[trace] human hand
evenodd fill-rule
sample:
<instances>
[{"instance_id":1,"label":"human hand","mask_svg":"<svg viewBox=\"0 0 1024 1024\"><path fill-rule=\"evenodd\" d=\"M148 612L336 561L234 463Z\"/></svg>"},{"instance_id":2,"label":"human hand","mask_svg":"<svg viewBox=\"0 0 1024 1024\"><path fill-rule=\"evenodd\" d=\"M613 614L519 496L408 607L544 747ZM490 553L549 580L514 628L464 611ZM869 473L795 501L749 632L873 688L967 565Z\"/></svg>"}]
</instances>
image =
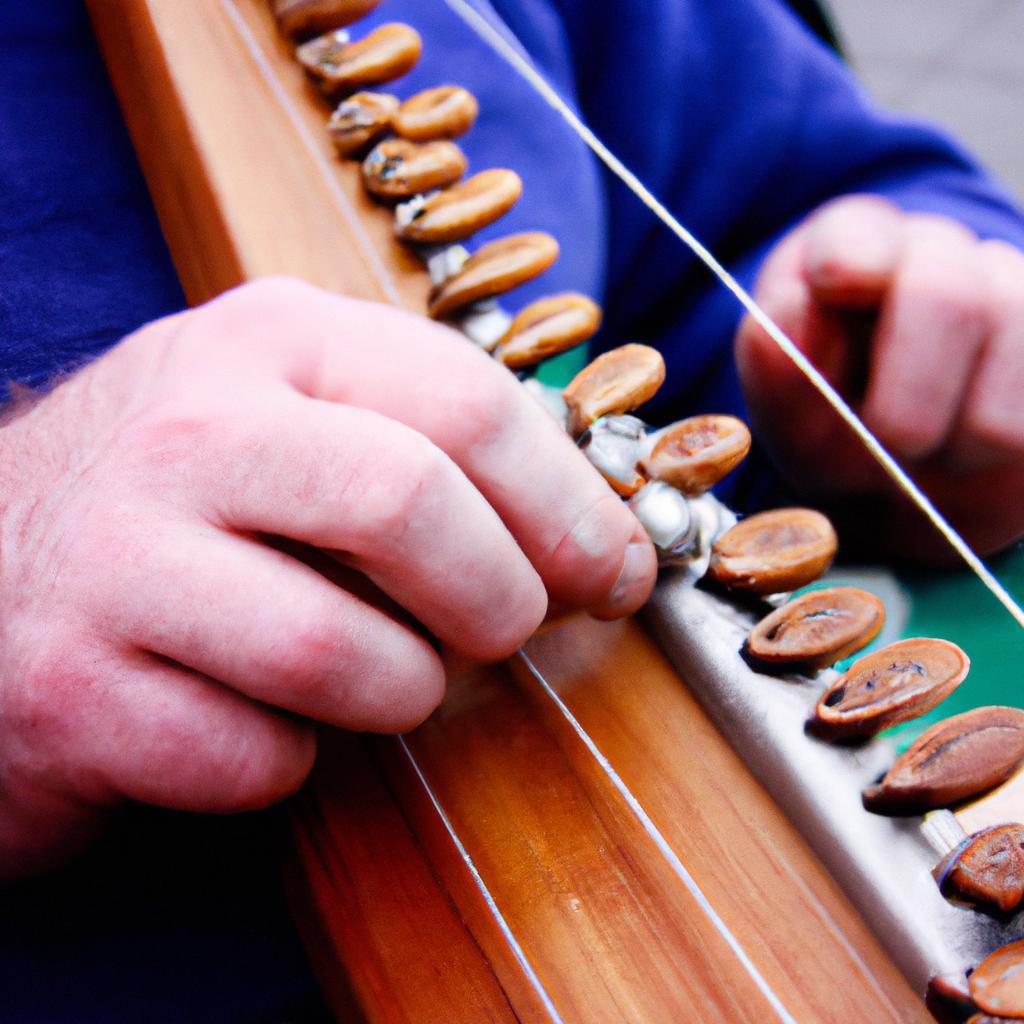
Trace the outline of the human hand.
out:
<instances>
[{"instance_id":1,"label":"human hand","mask_svg":"<svg viewBox=\"0 0 1024 1024\"><path fill-rule=\"evenodd\" d=\"M37 869L91 832L100 809L125 798L200 811L231 811L267 805L299 786L315 755L312 719L358 730L395 731L413 727L438 703L445 683L441 660L423 631L465 656L495 660L513 652L541 622L550 600L611 616L630 613L646 599L656 573L654 552L632 515L510 373L447 329L389 308L339 298L298 283L278 280L248 285L196 310L147 326L0 429L0 876Z\"/></svg>"},{"instance_id":2,"label":"human hand","mask_svg":"<svg viewBox=\"0 0 1024 1024\"><path fill-rule=\"evenodd\" d=\"M755 291L759 302L853 406L865 423L968 539L986 554L1009 543L1024 532L1024 254L1002 241L978 241L966 228L942 216L904 213L880 197L848 196L825 205L781 241L765 262ZM774 343L747 317L736 336L737 362L755 427L775 461L798 487L834 509L873 507L867 526L896 553L917 558L941 557L947 552L917 513L898 497L872 458Z\"/></svg>"}]
</instances>

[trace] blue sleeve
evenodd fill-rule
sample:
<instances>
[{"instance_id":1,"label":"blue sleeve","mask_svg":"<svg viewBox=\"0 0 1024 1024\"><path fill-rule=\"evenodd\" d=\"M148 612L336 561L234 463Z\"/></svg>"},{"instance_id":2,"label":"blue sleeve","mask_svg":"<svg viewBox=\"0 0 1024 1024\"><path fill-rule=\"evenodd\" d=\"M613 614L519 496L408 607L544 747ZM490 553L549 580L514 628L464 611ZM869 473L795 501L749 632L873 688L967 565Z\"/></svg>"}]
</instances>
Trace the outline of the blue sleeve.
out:
<instances>
[{"instance_id":1,"label":"blue sleeve","mask_svg":"<svg viewBox=\"0 0 1024 1024\"><path fill-rule=\"evenodd\" d=\"M0 137L0 402L9 380L37 387L49 380L56 371L76 367L145 322L182 307L183 298L103 66L94 46L86 14L79 0L51 0L46 4L9 4L0 6L0 94L3 100Z\"/></svg>"},{"instance_id":2,"label":"blue sleeve","mask_svg":"<svg viewBox=\"0 0 1024 1024\"><path fill-rule=\"evenodd\" d=\"M839 58L815 38L780 0L603 0L549 0L560 13L573 55L578 103L592 127L645 183L749 286L773 241L829 197L854 192L879 192L910 210L942 213L962 221L984 237L999 237L1024 247L1024 221L1000 186L948 137L932 126L887 114L872 103ZM743 411L731 356L731 340L740 315L739 306L619 184L608 179L610 225L606 345L628 338L656 343L666 354L670 385L663 390L677 408ZM498 4L529 40L531 9L543 0ZM664 403L651 417L671 413Z\"/></svg>"}]
</instances>

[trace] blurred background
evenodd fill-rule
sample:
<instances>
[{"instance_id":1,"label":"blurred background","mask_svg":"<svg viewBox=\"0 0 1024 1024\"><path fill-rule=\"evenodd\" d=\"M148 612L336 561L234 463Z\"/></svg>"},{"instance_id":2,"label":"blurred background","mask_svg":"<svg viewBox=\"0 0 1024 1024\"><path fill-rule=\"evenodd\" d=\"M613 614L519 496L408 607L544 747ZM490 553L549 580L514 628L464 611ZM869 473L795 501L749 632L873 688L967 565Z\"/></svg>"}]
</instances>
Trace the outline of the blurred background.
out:
<instances>
[{"instance_id":1,"label":"blurred background","mask_svg":"<svg viewBox=\"0 0 1024 1024\"><path fill-rule=\"evenodd\" d=\"M1015 0L825 0L849 61L877 100L887 107L946 124L995 171L1020 199L1024 197L1024 133L1019 125L1024 85L1024 63L1021 58L1021 44L1024 39L1024 2Z\"/></svg>"},{"instance_id":2,"label":"blurred background","mask_svg":"<svg viewBox=\"0 0 1024 1024\"><path fill-rule=\"evenodd\" d=\"M1024 201L1024 138L1019 117L1024 91L1024 63L1021 59L1021 42L1024 38L1024 2L1018 0L826 0L822 4L839 38L846 59L877 101L888 108L939 123L950 129L1007 185L1018 201ZM930 714L899 729L901 745L906 745L932 722L968 708L990 703L1021 705L1018 667L1024 646L1019 628L967 570L933 572L899 570L886 597L889 607L902 610L902 620L892 623L903 635L934 635L958 642L973 659L969 682ZM1018 601L1024 601L1024 544L991 560L992 567Z\"/></svg>"}]
</instances>

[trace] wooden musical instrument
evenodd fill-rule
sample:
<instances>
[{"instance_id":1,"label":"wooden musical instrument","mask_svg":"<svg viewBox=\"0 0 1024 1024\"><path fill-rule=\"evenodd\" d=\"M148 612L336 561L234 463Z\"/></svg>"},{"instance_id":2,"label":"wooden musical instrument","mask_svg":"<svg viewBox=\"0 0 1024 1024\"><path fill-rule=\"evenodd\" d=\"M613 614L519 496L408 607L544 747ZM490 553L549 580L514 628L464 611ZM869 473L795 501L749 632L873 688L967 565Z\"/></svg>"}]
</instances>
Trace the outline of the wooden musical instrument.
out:
<instances>
[{"instance_id":1,"label":"wooden musical instrument","mask_svg":"<svg viewBox=\"0 0 1024 1024\"><path fill-rule=\"evenodd\" d=\"M318 769L295 805L296 866L290 875L296 912L326 992L339 1020L400 1021L844 1021L924 1021L925 1007L803 838L725 740L641 623L574 619L541 631L510 664L466 670L452 677L444 705L418 730L401 739L324 733ZM91 0L91 14L189 302L199 303L238 283L268 274L288 273L345 294L426 311L430 283L421 263L395 238L391 215L365 195L357 164L339 161L324 126L329 109L294 59L294 46L279 33L266 0Z\"/></svg>"}]
</instances>

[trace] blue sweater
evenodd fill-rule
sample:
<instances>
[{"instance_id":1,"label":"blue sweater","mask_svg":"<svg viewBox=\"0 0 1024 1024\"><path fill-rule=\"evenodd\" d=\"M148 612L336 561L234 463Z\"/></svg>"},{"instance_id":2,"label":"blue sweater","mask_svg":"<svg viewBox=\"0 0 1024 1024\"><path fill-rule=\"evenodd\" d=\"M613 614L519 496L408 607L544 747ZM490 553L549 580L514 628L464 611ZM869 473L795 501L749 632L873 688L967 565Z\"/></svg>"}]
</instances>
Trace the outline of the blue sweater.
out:
<instances>
[{"instance_id":1,"label":"blue sweater","mask_svg":"<svg viewBox=\"0 0 1024 1024\"><path fill-rule=\"evenodd\" d=\"M491 16L503 18L543 70L625 162L748 283L768 246L807 211L832 195L861 190L878 191L911 208L951 213L982 233L1024 244L1024 223L996 183L949 139L933 128L887 115L874 106L832 53L776 0L476 0ZM6 4L1 11L0 136L0 377L36 385L99 352L145 321L181 307L182 298L83 13L75 0L51 0L46 4ZM526 194L514 211L480 238L531 228L547 229L562 242L563 257L551 272L510 300L515 305L539 293L577 287L605 301L608 321L598 345L642 339L663 349L670 379L654 418L674 408L742 410L729 352L739 308L679 244L602 171L561 120L475 38L441 0L388 0L358 29L387 20L409 20L424 33L424 60L396 89L402 95L445 80L463 82L480 97L482 117L464 143L473 167L508 165L522 173Z\"/></svg>"},{"instance_id":2,"label":"blue sweater","mask_svg":"<svg viewBox=\"0 0 1024 1024\"><path fill-rule=\"evenodd\" d=\"M767 247L808 210L833 194L876 190L911 208L952 214L982 233L1024 244L1024 223L995 183L940 131L885 115L869 102L838 61L776 0L493 0L489 11L502 17L548 75L620 156L749 284ZM0 900L0 1017L20 1021L282 1020L313 989L294 936L288 932L266 817L199 821L134 810L91 857L58 876L20 887ZM146 321L181 308L183 299L78 0L0 4L0 378L36 385L98 353ZM666 403L697 409L740 410L741 401L729 354L739 310L689 255L598 167L561 121L473 37L440 0L387 0L369 21L409 20L424 32L425 60L397 89L402 95L439 82L460 81L480 96L482 117L464 144L474 167L507 165L521 172L527 190L519 207L487 236L530 228L547 229L562 242L563 256L552 272L509 302L573 287L604 299L608 321L599 345L641 339L661 346L671 369Z\"/></svg>"}]
</instances>

